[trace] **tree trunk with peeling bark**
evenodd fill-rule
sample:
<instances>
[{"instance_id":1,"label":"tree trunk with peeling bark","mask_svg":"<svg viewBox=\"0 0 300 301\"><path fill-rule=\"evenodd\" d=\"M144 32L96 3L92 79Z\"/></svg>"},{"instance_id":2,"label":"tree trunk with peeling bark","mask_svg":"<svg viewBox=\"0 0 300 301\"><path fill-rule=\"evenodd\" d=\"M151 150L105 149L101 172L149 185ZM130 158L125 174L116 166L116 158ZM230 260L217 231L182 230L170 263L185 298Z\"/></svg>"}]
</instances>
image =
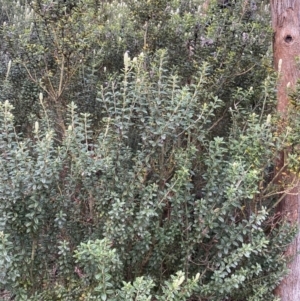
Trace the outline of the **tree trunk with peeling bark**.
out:
<instances>
[{"instance_id":1,"label":"tree trunk with peeling bark","mask_svg":"<svg viewBox=\"0 0 300 301\"><path fill-rule=\"evenodd\" d=\"M273 47L274 53L274 62L276 70L279 72L278 91L278 98L277 109L282 118L282 123L284 127L288 104L288 89L293 88L300 77L299 65L296 61L296 57L300 57L300 0L271 0L272 25L274 33ZM292 256L293 258L289 265L290 272L279 285L275 291L276 295L283 301L300 301L300 255L296 255L300 248L300 236L299 232L294 241L291 243L286 252L286 256ZM279 205L278 210L291 224L300 224L300 188L298 184L289 191ZM285 164L284 155L283 152L279 164L281 168ZM299 182L294 177L290 175L291 182Z\"/></svg>"}]
</instances>

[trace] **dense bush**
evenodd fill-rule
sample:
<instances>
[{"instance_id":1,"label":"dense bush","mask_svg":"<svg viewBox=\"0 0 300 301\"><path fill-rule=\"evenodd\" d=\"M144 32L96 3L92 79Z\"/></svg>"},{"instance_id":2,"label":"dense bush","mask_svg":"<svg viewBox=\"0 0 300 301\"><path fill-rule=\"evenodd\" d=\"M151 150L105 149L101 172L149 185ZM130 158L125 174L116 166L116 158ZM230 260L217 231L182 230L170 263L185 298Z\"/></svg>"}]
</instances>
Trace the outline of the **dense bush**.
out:
<instances>
[{"instance_id":1,"label":"dense bush","mask_svg":"<svg viewBox=\"0 0 300 301\"><path fill-rule=\"evenodd\" d=\"M285 260L281 254L295 232L283 223L279 223L273 207L280 197L278 183L272 179L276 173L273 166L279 151L297 136L289 130L278 133L273 108L275 100L275 75L271 72L266 12L263 3L252 10L243 2L222 10L214 1L206 12L201 1L94 1L35 1L29 5L25 0L15 8L3 0L1 18L6 19L2 29L2 58L8 61L0 70L2 101L0 108L0 238L0 283L19 300L274 300L272 291L285 272Z\"/></svg>"}]
</instances>

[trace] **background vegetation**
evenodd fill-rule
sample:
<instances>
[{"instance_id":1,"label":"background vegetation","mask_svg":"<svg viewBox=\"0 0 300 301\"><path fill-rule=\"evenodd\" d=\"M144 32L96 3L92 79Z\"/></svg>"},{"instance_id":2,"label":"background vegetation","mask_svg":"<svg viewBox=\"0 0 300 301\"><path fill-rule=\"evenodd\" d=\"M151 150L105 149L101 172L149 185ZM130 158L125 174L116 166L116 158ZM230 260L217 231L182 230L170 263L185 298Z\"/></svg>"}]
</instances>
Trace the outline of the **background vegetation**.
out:
<instances>
[{"instance_id":1,"label":"background vegetation","mask_svg":"<svg viewBox=\"0 0 300 301\"><path fill-rule=\"evenodd\" d=\"M95 0L51 0L21 1L1 0L0 90L0 281L4 290L17 300L232 300L275 300L272 291L286 271L282 253L296 231L281 221L274 209L286 187L276 179L277 172L274 167L279 151L294 144L298 138L297 124L280 131L274 108L276 74L272 72L271 36L268 5L263 1L238 1L225 6L218 1L211 1L208 9L201 0L180 1L150 0L99 1ZM290 167L297 173L297 151L290 153Z\"/></svg>"}]
</instances>

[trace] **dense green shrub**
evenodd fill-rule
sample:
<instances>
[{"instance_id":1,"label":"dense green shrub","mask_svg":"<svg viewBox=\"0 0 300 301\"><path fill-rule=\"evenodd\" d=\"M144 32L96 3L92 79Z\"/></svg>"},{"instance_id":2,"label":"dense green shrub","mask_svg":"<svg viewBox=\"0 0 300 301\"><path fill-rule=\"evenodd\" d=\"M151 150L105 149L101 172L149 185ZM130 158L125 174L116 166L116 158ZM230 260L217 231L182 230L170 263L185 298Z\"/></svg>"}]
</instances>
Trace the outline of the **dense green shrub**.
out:
<instances>
[{"instance_id":1,"label":"dense green shrub","mask_svg":"<svg viewBox=\"0 0 300 301\"><path fill-rule=\"evenodd\" d=\"M37 96L40 91L44 93L45 105L51 113L51 118L57 125L56 131L59 141L66 130L65 119L66 106L72 101L77 105L80 111L92 114L93 124L97 126L102 117L102 108L96 100L98 82L104 85L109 81L111 74L119 73L123 65L123 53L128 50L131 57L144 53L146 58L143 66L151 73L151 61L159 49L167 49L168 61L166 67L179 75L181 85L193 83L193 79L202 63L208 63L210 68L209 75L205 88L224 101L224 107L216 115L216 119L223 117L216 131L230 132L226 125L230 125L228 109L238 103L247 110L252 109L259 113L261 109L261 85L268 73L270 66L269 53L271 32L268 27L269 13L263 2L257 3L256 10L251 10L250 1L239 1L233 6L223 9L218 8L215 1L211 1L210 9L205 12L202 0L184 1L173 0L145 1L104 1L88 0L80 1L75 5L68 1L37 0L32 2L24 1L13 6L10 1L1 0L3 19L5 23L2 27L1 59L0 76L3 81L0 95L3 101L10 99L15 108L16 123L22 132L27 134L31 132L31 123L39 116L40 104ZM235 97L237 88L246 89L253 87L252 97L241 99ZM8 73L9 60L12 63Z\"/></svg>"},{"instance_id":2,"label":"dense green shrub","mask_svg":"<svg viewBox=\"0 0 300 301\"><path fill-rule=\"evenodd\" d=\"M265 182L265 172L274 161L277 151L285 141L273 135L271 117L232 110L233 129L227 138L217 137L211 138L212 121L215 113L224 103L211 93L203 94L209 68L206 64L200 67L195 85L180 87L180 78L164 68L165 52L161 52L151 64L152 76L144 68L144 54L131 60L125 53L123 75L110 81L106 86L99 89L98 100L105 116L95 138L92 132L88 114L77 114L75 104L69 105L66 135L61 145L56 144L46 110L42 122L35 122L33 138L23 138L14 130L11 104L5 102L1 107L1 218L2 244L1 261L4 273L2 283L22 300L99 300L150 300L155 294L159 300L184 300L193 295L210 300L221 300L225 298L255 300L272 300L270 293L283 274L284 264L281 253L293 234L284 227L274 228L274 217L267 212L275 197L267 197L277 190ZM244 125L242 129L236 125L242 114ZM251 89L240 93L245 98L252 94ZM265 81L266 87L272 83Z\"/></svg>"},{"instance_id":3,"label":"dense green shrub","mask_svg":"<svg viewBox=\"0 0 300 301\"><path fill-rule=\"evenodd\" d=\"M220 9L213 0L208 11L204 11L202 1L78 1L23 1L14 7L10 2L2 0L1 18L6 22L1 29L2 36L0 77L1 81L0 128L0 283L19 300L253 300L275 300L271 292L286 271L282 253L296 232L283 222L279 223L273 208L280 198L278 183L272 179L276 173L273 166L279 151L293 143L298 134L289 128L284 132L278 133L274 111L276 77L271 71L266 11L262 1L254 11L243 0L230 8ZM291 155L291 166L295 169L296 153Z\"/></svg>"}]
</instances>

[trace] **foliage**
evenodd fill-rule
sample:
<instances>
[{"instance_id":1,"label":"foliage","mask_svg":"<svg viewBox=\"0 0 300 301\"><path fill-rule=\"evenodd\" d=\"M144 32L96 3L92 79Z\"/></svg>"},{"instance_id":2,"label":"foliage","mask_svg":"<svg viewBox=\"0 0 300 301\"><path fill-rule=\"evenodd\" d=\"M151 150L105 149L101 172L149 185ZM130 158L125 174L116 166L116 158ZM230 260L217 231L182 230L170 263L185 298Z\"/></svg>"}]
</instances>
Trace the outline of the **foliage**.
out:
<instances>
[{"instance_id":1,"label":"foliage","mask_svg":"<svg viewBox=\"0 0 300 301\"><path fill-rule=\"evenodd\" d=\"M1 49L7 60L0 70L2 101L0 105L0 272L0 280L4 289L13 293L18 300L274 300L272 291L286 271L282 253L296 231L283 222L279 223L273 207L280 198L274 165L279 152L297 132L279 132L273 112L276 76L271 72L266 13L263 3L254 11L243 2L222 10L213 1L206 12L201 1L91 1L24 1L15 7L3 0L1 18L6 20L1 33L4 42Z\"/></svg>"},{"instance_id":2,"label":"foliage","mask_svg":"<svg viewBox=\"0 0 300 301\"><path fill-rule=\"evenodd\" d=\"M40 0L33 2L23 1L14 7L8 0L2 0L2 19L6 21L2 27L3 42L1 47L3 64L0 74L4 84L0 94L4 102L7 98L13 102L17 124L23 132L31 133L30 125L40 114L40 105L37 94L43 91L45 104L50 111L52 120L56 125L56 137L60 141L66 129L64 113L68 104L73 100L81 111L91 113L95 126L102 117L102 108L96 100L98 82L108 82L112 73L119 72L123 66L123 53L128 50L131 57L137 56L142 52L146 55L145 66L149 71L151 62L158 49L167 49L168 57L168 69L176 69L182 84L191 83L199 68L204 62L210 65L210 76L205 89L225 101L225 109L217 113L225 116L223 126L229 117L228 108L238 101L246 108L254 107L257 111L261 110L259 94L261 83L267 75L267 69L270 65L267 54L270 32L266 23L268 12L262 4L251 10L249 1L240 1L230 9L217 9L213 1L210 9L205 13L202 1L197 0L184 2L176 0L170 1L161 0L157 1L107 1L87 0L77 2ZM247 100L235 99L236 88L248 89L251 85L254 92Z\"/></svg>"}]
</instances>

